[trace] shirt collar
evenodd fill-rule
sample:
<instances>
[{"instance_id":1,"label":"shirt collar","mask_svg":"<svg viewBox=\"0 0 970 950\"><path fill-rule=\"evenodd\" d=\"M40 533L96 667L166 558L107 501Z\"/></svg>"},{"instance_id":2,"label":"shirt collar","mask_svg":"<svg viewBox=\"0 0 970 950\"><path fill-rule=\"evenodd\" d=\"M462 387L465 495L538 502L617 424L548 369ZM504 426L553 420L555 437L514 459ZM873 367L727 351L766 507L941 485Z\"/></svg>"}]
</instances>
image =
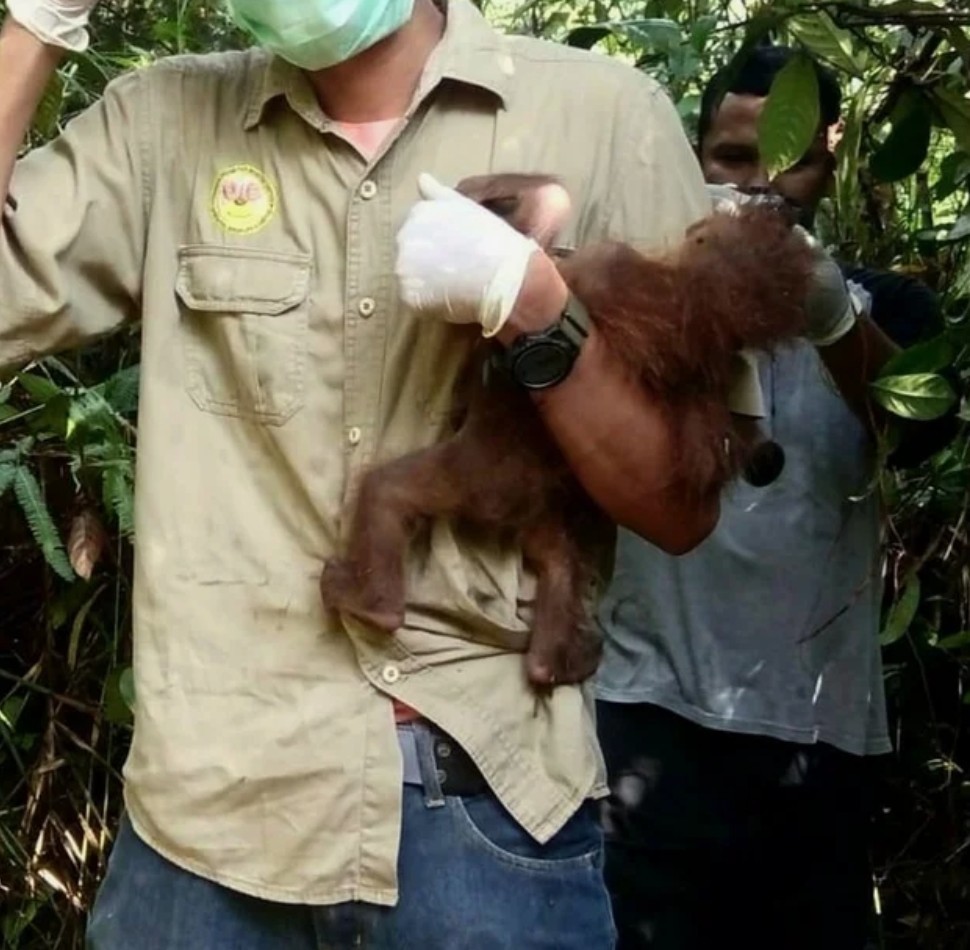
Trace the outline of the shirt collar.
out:
<instances>
[{"instance_id":1,"label":"shirt collar","mask_svg":"<svg viewBox=\"0 0 970 950\"><path fill-rule=\"evenodd\" d=\"M447 20L444 34L425 67L416 98L418 103L444 79L488 90L507 106L515 70L507 39L493 29L483 16L469 0L440 0L446 10ZM293 110L315 125L324 126L328 121L320 108L312 87L303 71L278 57L264 52L259 52L252 76L252 87L244 119L244 127L248 130L260 124L271 101L283 96Z\"/></svg>"}]
</instances>

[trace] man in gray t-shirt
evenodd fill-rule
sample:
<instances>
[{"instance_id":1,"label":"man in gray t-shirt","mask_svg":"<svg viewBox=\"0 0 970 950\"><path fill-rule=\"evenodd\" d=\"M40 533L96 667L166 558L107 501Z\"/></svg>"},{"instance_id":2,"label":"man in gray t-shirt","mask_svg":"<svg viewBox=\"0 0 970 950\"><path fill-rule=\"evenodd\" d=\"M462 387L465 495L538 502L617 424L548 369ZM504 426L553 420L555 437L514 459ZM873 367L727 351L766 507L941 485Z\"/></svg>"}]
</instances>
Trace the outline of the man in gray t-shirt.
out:
<instances>
[{"instance_id":1,"label":"man in gray t-shirt","mask_svg":"<svg viewBox=\"0 0 970 950\"><path fill-rule=\"evenodd\" d=\"M721 946L863 950L871 903L865 758L889 751L878 637L881 594L878 499L872 492L874 428L880 416L867 397L867 383L896 351L930 332L937 316L935 298L925 287L905 277L843 268L864 304L850 332L825 347L804 341L760 361L766 432L784 451L784 467L775 482L759 488L740 481L724 497L720 525L706 542L685 557L669 557L626 531L620 535L614 581L599 610L607 648L597 682L599 729L614 791L607 807L607 876L620 935L619 949L688 950ZM803 225L811 229L816 206L831 185L835 165L829 133L840 117L840 92L832 75L819 67L821 123L817 139L798 164L769 183L757 149L757 121L772 80L792 54L782 47L758 47L724 90L721 73L703 96L698 149L707 182L737 185L743 192L772 188L797 206ZM906 427L897 456L912 463L939 448L952 428L945 424Z\"/></svg>"}]
</instances>

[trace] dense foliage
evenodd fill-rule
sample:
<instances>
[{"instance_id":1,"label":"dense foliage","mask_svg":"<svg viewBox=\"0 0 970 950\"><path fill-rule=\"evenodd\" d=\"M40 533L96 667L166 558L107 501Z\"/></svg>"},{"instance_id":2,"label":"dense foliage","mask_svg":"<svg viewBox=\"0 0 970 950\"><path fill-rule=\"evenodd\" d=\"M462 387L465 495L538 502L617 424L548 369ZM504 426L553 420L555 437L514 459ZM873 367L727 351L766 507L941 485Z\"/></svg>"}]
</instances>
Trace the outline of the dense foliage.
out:
<instances>
[{"instance_id":1,"label":"dense foliage","mask_svg":"<svg viewBox=\"0 0 970 950\"><path fill-rule=\"evenodd\" d=\"M80 947L80 925L104 867L104 856L120 806L120 769L130 726L130 571L138 368L137 330L88 349L31 365L0 386L0 946L13 948ZM940 294L947 320L943 335L889 367L877 387L881 401L897 415L931 419L956 399L951 380L970 375L970 17L962 3L914 2L747 3L715 0L487 0L480 5L499 26L619 56L656 76L669 88L689 130L696 125L700 86L713 71L765 36L793 43L822 58L839 73L847 95L838 187L822 221L823 236L844 259L916 273ZM970 748L965 732L970 722L970 444L965 427L952 445L914 472L880 477L871 485L886 501L886 605L883 638L896 753L881 798L876 875L887 947L970 947ZM110 76L174 52L211 50L240 44L217 0L103 0L92 50L65 65L45 97L30 143L39 145L96 96ZM763 152L772 167L783 168L798 158L813 124L814 75L797 61L778 83L761 130Z\"/></svg>"}]
</instances>

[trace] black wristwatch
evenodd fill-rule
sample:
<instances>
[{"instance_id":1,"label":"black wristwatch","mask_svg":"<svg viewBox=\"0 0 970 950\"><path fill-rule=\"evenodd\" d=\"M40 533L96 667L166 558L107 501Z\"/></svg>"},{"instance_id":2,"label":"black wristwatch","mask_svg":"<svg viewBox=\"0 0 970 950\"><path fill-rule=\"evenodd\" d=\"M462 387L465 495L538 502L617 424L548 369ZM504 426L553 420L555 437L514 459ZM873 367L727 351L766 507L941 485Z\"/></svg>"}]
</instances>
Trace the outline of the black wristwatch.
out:
<instances>
[{"instance_id":1,"label":"black wristwatch","mask_svg":"<svg viewBox=\"0 0 970 950\"><path fill-rule=\"evenodd\" d=\"M580 353L583 342L588 337L591 324L588 312L580 301L570 294L566 306L556 323L542 331L520 335L503 351L496 352L492 358L492 367L507 375L524 388L532 390L539 390L555 386L568 376Z\"/></svg>"}]
</instances>

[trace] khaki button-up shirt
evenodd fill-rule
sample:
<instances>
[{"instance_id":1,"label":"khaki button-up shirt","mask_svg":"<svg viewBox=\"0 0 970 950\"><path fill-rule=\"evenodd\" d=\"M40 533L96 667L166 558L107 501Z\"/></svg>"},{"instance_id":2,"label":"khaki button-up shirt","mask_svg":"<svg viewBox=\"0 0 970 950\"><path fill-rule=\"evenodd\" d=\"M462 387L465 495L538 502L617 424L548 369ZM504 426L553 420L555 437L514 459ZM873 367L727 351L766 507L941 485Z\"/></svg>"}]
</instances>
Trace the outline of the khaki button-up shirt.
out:
<instances>
[{"instance_id":1,"label":"khaki button-up shirt","mask_svg":"<svg viewBox=\"0 0 970 950\"><path fill-rule=\"evenodd\" d=\"M5 213L0 246L0 363L13 364L140 322L142 343L134 608L136 719L126 778L126 805L139 835L175 864L248 894L284 902L394 901L402 783L391 696L417 709L465 746L510 812L540 841L554 834L584 799L604 790L588 690L561 687L539 708L522 675L534 583L516 549L470 541L449 524L434 525L430 545L410 566L406 625L393 638L324 612L317 589L323 562L341 542L341 506L363 466L432 443L445 432L451 391L475 331L415 317L400 304L393 272L396 232L417 196L418 173L428 171L444 182L493 171L540 171L561 175L578 203L566 244L614 237L655 248L678 238L709 206L695 161L668 98L646 77L606 57L494 32L466 0L451 0L446 35L428 64L412 106L382 151L368 163L331 127L303 74L259 51L177 58L123 76L55 142L20 161L12 187L18 210Z\"/></svg>"}]
</instances>

